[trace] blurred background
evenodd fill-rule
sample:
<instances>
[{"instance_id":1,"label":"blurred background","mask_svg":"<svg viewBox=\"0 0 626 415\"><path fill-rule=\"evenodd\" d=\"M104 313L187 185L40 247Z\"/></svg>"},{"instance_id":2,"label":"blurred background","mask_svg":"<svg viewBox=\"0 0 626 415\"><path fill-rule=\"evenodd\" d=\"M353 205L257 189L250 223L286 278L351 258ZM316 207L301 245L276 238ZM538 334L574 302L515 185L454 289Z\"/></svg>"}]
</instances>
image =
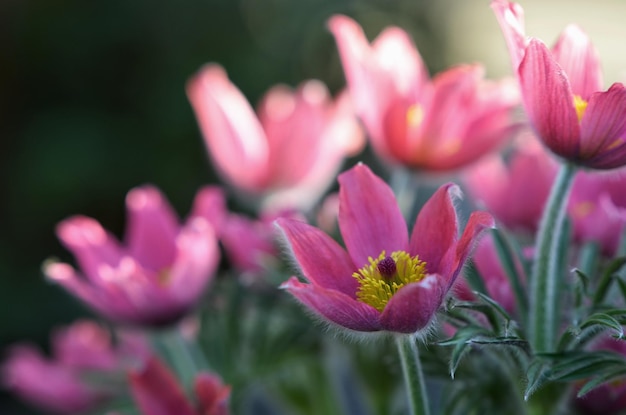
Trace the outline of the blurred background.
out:
<instances>
[{"instance_id":1,"label":"blurred background","mask_svg":"<svg viewBox=\"0 0 626 415\"><path fill-rule=\"evenodd\" d=\"M371 40L385 26L398 25L411 33L432 74L458 62L485 61L489 78L510 75L508 56L488 0L442 1L412 0L89 0L1 0L0 13L0 351L13 342L27 340L47 347L49 329L88 314L86 310L57 287L44 281L40 264L49 257L72 261L54 237L55 223L75 213L95 217L108 229L121 237L124 225L124 196L130 188L150 182L162 189L182 217L187 213L196 190L202 185L216 180L184 91L185 81L206 62L219 62L242 91L254 104L270 86L280 82L293 86L308 78L322 79L334 93L343 87L344 81L334 42L324 23L334 13L350 14L362 25ZM583 0L542 2L520 1L526 12L527 32L551 44L565 24L576 21L589 33L600 52L606 74L606 84L626 79L626 55L624 51L626 2L606 0L590 3ZM0 390L0 414L25 414L29 411Z\"/></svg>"}]
</instances>

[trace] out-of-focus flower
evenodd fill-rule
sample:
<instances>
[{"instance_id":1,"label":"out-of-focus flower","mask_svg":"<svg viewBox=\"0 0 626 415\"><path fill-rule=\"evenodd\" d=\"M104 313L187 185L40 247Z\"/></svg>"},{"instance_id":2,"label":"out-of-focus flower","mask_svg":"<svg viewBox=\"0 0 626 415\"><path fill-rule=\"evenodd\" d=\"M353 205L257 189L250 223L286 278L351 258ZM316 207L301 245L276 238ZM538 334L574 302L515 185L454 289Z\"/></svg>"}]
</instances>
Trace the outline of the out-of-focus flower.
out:
<instances>
[{"instance_id":1,"label":"out-of-focus flower","mask_svg":"<svg viewBox=\"0 0 626 415\"><path fill-rule=\"evenodd\" d=\"M626 165L626 88L620 83L615 83L606 91L602 92L602 79L598 55L586 34L575 25L567 26L551 51L539 40L525 37L522 7L517 4L501 0L493 0L492 6L506 39L512 62L520 83L524 105L531 124L545 145L556 154L573 163L595 169L610 169Z\"/></svg>"},{"instance_id":2,"label":"out-of-focus flower","mask_svg":"<svg viewBox=\"0 0 626 415\"><path fill-rule=\"evenodd\" d=\"M622 379L615 381L606 383L592 390L582 397L575 399L576 407L585 415L612 415L622 413L626 408L626 381ZM626 342L623 340L618 340L608 337L604 338L594 346L594 350L600 350L611 351L626 357ZM575 388L577 392L581 388Z\"/></svg>"},{"instance_id":3,"label":"out-of-focus flower","mask_svg":"<svg viewBox=\"0 0 626 415\"><path fill-rule=\"evenodd\" d=\"M557 166L555 162L545 150L529 137L522 141L514 148L507 164L499 156L487 159L465 173L464 177L469 193L501 222L510 229L533 232L537 230L543 209L548 197L550 188L556 176ZM576 174L568 203L567 212L572 222L574 240L580 243L589 242L598 242L604 254L611 256L615 254L626 225L626 175L623 171L616 174L599 174L591 172L581 171Z\"/></svg>"},{"instance_id":4,"label":"out-of-focus flower","mask_svg":"<svg viewBox=\"0 0 626 415\"><path fill-rule=\"evenodd\" d=\"M401 333L416 333L428 327L445 296L455 280L475 240L484 229L493 225L492 217L484 212L473 212L462 235L458 238L458 225L452 199L459 191L454 184L443 185L423 207L417 218L410 239L406 224L391 189L365 165L360 164L339 176L340 192L339 227L348 251L342 248L330 237L320 230L302 222L280 218L276 224L282 232L293 257L309 284L300 282L295 276L281 285L315 314L330 323L359 332L383 331Z\"/></svg>"},{"instance_id":5,"label":"out-of-focus flower","mask_svg":"<svg viewBox=\"0 0 626 415\"><path fill-rule=\"evenodd\" d=\"M415 169L445 171L463 167L495 149L509 136L514 126L511 117L511 110L519 101L519 94L513 79L496 83L483 80L484 70L481 65L464 65L449 69L430 80L424 64L417 50L407 34L397 27L390 27L380 34L370 46L359 24L345 16L335 15L329 21L329 27L336 40L348 85L357 113L363 121L375 150L383 159Z\"/></svg>"},{"instance_id":6,"label":"out-of-focus flower","mask_svg":"<svg viewBox=\"0 0 626 415\"><path fill-rule=\"evenodd\" d=\"M363 146L363 134L354 117L348 96L343 94L333 102L325 86L319 81L305 81L295 92L284 86L277 86L269 90L260 103L257 116L241 92L231 83L223 69L214 63L204 66L188 83L187 92L211 156L220 174L230 183L242 191L264 197L265 208L309 208L326 188L339 169L345 156L357 153Z\"/></svg>"},{"instance_id":7,"label":"out-of-focus flower","mask_svg":"<svg viewBox=\"0 0 626 415\"><path fill-rule=\"evenodd\" d=\"M157 358L150 358L143 368L129 372L129 377L132 395L138 407L143 415L229 415L228 402L230 394L230 387L223 384L218 376L207 373L201 373L196 376L194 383L194 389L198 404L194 407L188 400L173 374Z\"/></svg>"},{"instance_id":8,"label":"out-of-focus flower","mask_svg":"<svg viewBox=\"0 0 626 415\"><path fill-rule=\"evenodd\" d=\"M47 275L100 314L116 322L155 326L173 323L192 309L213 277L219 258L219 253L215 232L205 219L193 216L181 227L175 213L163 195L154 187L146 186L131 190L126 199L128 218L125 240L123 246L95 220L87 217L77 216L62 221L57 228L57 234L62 243L73 253L82 271L82 276L69 264L55 262L46 264L44 271Z\"/></svg>"},{"instance_id":9,"label":"out-of-focus flower","mask_svg":"<svg viewBox=\"0 0 626 415\"><path fill-rule=\"evenodd\" d=\"M66 414L76 414L92 410L116 394L116 390L111 383L116 376L121 379L127 366L136 364L147 358L149 349L146 341L138 335L130 333L119 333L117 345L113 345L110 334L95 322L87 321L79 321L68 327L55 331L52 340L52 358L45 357L35 346L27 344L19 344L12 347L2 368L2 384L23 400L45 410Z\"/></svg>"}]
</instances>

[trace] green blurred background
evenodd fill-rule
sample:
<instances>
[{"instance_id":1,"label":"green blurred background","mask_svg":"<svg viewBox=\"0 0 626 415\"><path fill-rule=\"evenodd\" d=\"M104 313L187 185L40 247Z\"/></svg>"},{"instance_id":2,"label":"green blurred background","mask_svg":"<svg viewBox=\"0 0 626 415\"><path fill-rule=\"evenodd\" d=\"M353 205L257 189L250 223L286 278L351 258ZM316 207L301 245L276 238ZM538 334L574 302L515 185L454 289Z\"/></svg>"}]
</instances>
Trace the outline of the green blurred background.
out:
<instances>
[{"instance_id":1,"label":"green blurred background","mask_svg":"<svg viewBox=\"0 0 626 415\"><path fill-rule=\"evenodd\" d=\"M486 72L491 76L509 73L506 50L486 0L462 2L415 0L9 0L1 0L0 11L0 351L13 342L27 340L47 347L49 329L87 315L87 311L59 288L45 281L40 270L42 262L50 256L72 261L53 235L56 222L78 213L96 218L115 234L122 235L124 223L124 196L131 187L151 182L161 188L181 215L186 215L197 187L217 180L210 164L184 90L186 80L206 62L217 62L224 66L232 80L254 104L269 87L280 82L294 86L308 78L323 79L334 93L343 86L344 81L334 42L324 25L330 14L343 13L356 18L364 27L370 39L388 25L399 25L411 33L432 73L461 61L482 61L497 56ZM0 414L25 414L29 411L0 391ZM551 42L563 25L552 22L547 40ZM530 17L530 4L522 3ZM604 6L618 3L604 1Z\"/></svg>"}]
</instances>

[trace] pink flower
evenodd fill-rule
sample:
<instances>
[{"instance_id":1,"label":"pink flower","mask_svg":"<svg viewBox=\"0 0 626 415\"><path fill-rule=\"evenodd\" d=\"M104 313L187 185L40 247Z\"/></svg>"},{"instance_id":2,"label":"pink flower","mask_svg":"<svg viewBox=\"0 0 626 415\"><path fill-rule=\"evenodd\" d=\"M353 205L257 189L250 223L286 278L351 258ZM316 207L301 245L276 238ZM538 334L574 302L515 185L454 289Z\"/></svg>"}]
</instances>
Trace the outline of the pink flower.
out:
<instances>
[{"instance_id":1,"label":"pink flower","mask_svg":"<svg viewBox=\"0 0 626 415\"><path fill-rule=\"evenodd\" d=\"M138 407L143 415L229 415L228 402L230 394L230 387L223 384L220 378L213 374L203 373L197 375L194 384L194 388L198 403L196 408L190 404L174 376L157 358L151 358L142 369L130 372L129 377L132 395Z\"/></svg>"},{"instance_id":2,"label":"pink flower","mask_svg":"<svg viewBox=\"0 0 626 415\"><path fill-rule=\"evenodd\" d=\"M89 382L87 379L98 377L107 377L110 381L113 376L122 374L124 367L142 360L148 355L148 346L144 339L130 333L120 333L117 345L113 345L110 334L96 323L89 321L81 321L55 332L52 341L53 358L44 357L36 347L26 344L15 345L9 351L8 357L2 368L2 376L3 384L25 401L45 410L67 414L82 413L94 409L114 395L116 391L102 383Z\"/></svg>"},{"instance_id":3,"label":"pink flower","mask_svg":"<svg viewBox=\"0 0 626 415\"><path fill-rule=\"evenodd\" d=\"M358 24L346 16L336 15L330 19L328 25L336 40L348 85L357 113L363 121L375 151L384 159L413 168L442 171L460 168L476 160L499 146L509 136L513 126L510 116L511 110L519 101L517 89L511 80L494 83L483 80L484 70L481 65L465 65L456 67L442 73L430 80L425 66L417 50L407 34L397 27L386 28L370 45Z\"/></svg>"},{"instance_id":4,"label":"pink flower","mask_svg":"<svg viewBox=\"0 0 626 415\"><path fill-rule=\"evenodd\" d=\"M50 263L45 266L46 275L105 317L114 321L126 323L157 326L175 322L193 308L213 276L219 260L218 246L214 231L206 220L193 216L181 227L175 213L163 195L154 187L146 186L131 190L126 199L128 218L125 240L123 246L94 219L78 216L63 220L57 227L57 234L62 243L73 253L82 271L82 275L66 263Z\"/></svg>"},{"instance_id":5,"label":"pink flower","mask_svg":"<svg viewBox=\"0 0 626 415\"><path fill-rule=\"evenodd\" d=\"M547 147L556 154L573 163L595 169L610 169L626 165L626 90L621 83L615 83L606 91L602 92L602 82L600 64L596 51L586 35L578 27L571 25L566 28L551 51L539 40L525 37L523 11L519 5L502 0L493 0L492 5L506 39L514 69L520 82L524 105L531 124Z\"/></svg>"},{"instance_id":6,"label":"pink flower","mask_svg":"<svg viewBox=\"0 0 626 415\"><path fill-rule=\"evenodd\" d=\"M330 237L318 229L301 222L287 219L279 219L276 224L282 232L295 261L309 283L302 283L294 276L281 285L317 316L328 322L351 330L363 332L384 331L402 333L415 333L428 327L448 291L454 282L475 240L482 231L493 224L491 216L484 212L473 212L462 236L457 238L458 225L452 199L459 191L454 184L443 185L423 207L417 218L409 239L407 227L391 189L365 165L359 164L339 176L340 194L339 227L348 251L342 248Z\"/></svg>"},{"instance_id":7,"label":"pink flower","mask_svg":"<svg viewBox=\"0 0 626 415\"><path fill-rule=\"evenodd\" d=\"M188 83L187 91L207 146L217 169L228 182L245 192L265 197L265 205L278 208L309 207L326 188L340 167L345 156L359 151L362 145L362 133L352 113L348 98L342 95L333 103L325 86L320 81L306 81L294 92L284 86L277 86L268 91L260 103L257 116L241 92L231 83L223 69L214 63L203 67Z\"/></svg>"}]
</instances>

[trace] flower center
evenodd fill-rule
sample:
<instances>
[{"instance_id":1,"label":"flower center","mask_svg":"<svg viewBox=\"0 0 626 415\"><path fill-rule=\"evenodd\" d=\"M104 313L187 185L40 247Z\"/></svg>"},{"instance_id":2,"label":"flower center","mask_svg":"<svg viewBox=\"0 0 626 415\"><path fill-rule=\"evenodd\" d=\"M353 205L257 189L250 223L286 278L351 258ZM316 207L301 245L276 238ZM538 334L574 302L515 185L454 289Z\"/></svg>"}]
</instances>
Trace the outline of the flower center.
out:
<instances>
[{"instance_id":1,"label":"flower center","mask_svg":"<svg viewBox=\"0 0 626 415\"><path fill-rule=\"evenodd\" d=\"M422 106L418 104L415 104L410 106L407 110L406 115L406 119L407 123L410 128L416 128L423 122L424 114Z\"/></svg>"},{"instance_id":2,"label":"flower center","mask_svg":"<svg viewBox=\"0 0 626 415\"><path fill-rule=\"evenodd\" d=\"M588 105L588 102L584 100L584 99L577 95L575 95L574 98L574 104L576 112L578 119L579 123L581 121L586 110Z\"/></svg>"},{"instance_id":3,"label":"flower center","mask_svg":"<svg viewBox=\"0 0 626 415\"><path fill-rule=\"evenodd\" d=\"M420 260L417 255L413 257L405 251L395 251L389 257L384 250L378 257L374 260L371 256L367 259L370 262L353 274L353 277L356 278L360 285L356 294L358 300L367 304L375 308L379 311L383 311L386 305L393 295L405 285L422 280L426 276L425 262Z\"/></svg>"}]
</instances>

